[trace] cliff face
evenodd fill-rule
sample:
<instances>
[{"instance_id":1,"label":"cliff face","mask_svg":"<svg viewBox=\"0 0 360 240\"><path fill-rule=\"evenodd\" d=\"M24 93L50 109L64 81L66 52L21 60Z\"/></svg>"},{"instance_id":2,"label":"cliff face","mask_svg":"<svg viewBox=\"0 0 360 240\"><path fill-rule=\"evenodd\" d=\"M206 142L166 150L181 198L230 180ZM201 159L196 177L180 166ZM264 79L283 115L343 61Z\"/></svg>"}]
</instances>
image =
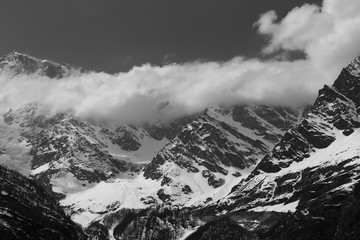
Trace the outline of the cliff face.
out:
<instances>
[{"instance_id":1,"label":"cliff face","mask_svg":"<svg viewBox=\"0 0 360 240\"><path fill-rule=\"evenodd\" d=\"M319 91L319 95L311 109L299 124L287 131L279 143L275 145L272 151L262 159L252 173L233 188L230 194L224 199L219 201L217 207L212 208L220 212L224 211L237 219L249 229L257 231L266 239L341 239L341 235L345 235L354 240L359 232L352 227L358 225L359 220L357 216L358 187L360 176L360 150L359 146L360 134L359 105L360 107L359 89L360 83L358 58L342 71L332 86L325 86ZM350 218L344 223L338 220L345 218L348 213ZM354 211L354 215L348 212L351 207ZM272 224L267 220L272 217ZM272 213L270 218L268 213Z\"/></svg>"},{"instance_id":2,"label":"cliff face","mask_svg":"<svg viewBox=\"0 0 360 240\"><path fill-rule=\"evenodd\" d=\"M82 228L71 221L70 217L66 216L63 210L56 201L46 194L43 188L37 186L35 182L27 178L16 172L0 166L0 233L1 239L35 240L40 239L46 240L51 239L65 240L70 239L76 240L87 239L87 236L83 233Z\"/></svg>"},{"instance_id":3,"label":"cliff face","mask_svg":"<svg viewBox=\"0 0 360 240\"><path fill-rule=\"evenodd\" d=\"M233 186L248 175L257 163L269 150L281 136L286 128L296 123L301 112L290 108L242 105L229 108L217 107L210 107L203 112L187 118L186 122L182 121L182 125L178 125L178 132L158 151L150 162L133 178L114 178L86 190L75 193L62 200L61 204L72 212L75 219L82 219L82 224L86 225L96 218L105 216L112 211L123 208L130 208L141 209L162 204L175 207L191 207L207 205L218 200L227 195Z\"/></svg>"}]
</instances>

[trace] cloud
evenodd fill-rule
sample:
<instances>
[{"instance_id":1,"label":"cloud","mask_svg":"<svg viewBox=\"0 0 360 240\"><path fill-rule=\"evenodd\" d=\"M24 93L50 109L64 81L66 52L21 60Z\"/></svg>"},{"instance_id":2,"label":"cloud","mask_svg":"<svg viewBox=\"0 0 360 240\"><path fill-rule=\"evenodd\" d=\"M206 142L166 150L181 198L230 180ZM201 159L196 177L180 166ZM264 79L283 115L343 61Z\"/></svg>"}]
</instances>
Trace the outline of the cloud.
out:
<instances>
[{"instance_id":1,"label":"cloud","mask_svg":"<svg viewBox=\"0 0 360 240\"><path fill-rule=\"evenodd\" d=\"M256 24L258 27L259 33L271 36L271 40L269 45L264 50L265 53L269 53L279 49L294 50L306 50L314 40L322 37L330 31L333 27L334 22L330 15L322 12L319 6L306 4L301 7L297 7L290 11L284 19L277 23L278 18L275 12L271 11L263 14Z\"/></svg>"},{"instance_id":2,"label":"cloud","mask_svg":"<svg viewBox=\"0 0 360 240\"><path fill-rule=\"evenodd\" d=\"M326 78L313 80L329 84L332 82L342 67L347 65L352 59L360 55L360 2L357 0L347 0L343 1L333 0L324 0L322 6L311 5L307 4L293 9L282 19L278 22L278 17L273 10L262 15L255 25L257 26L260 34L266 35L269 39L268 45L264 49L264 53L273 53L280 50L285 50L290 51L299 50L303 51L307 56L307 61L309 65L313 65L315 71L321 71L328 72Z\"/></svg>"},{"instance_id":3,"label":"cloud","mask_svg":"<svg viewBox=\"0 0 360 240\"><path fill-rule=\"evenodd\" d=\"M168 119L198 112L210 105L228 105L247 102L264 102L278 104L284 104L283 100L287 98L286 103L297 102L310 92L312 86L303 86L303 79L305 75L299 73L307 72L306 65L299 63L296 69L290 62L263 62L256 59L248 60L239 57L226 62L195 62L184 64L177 64L160 67L146 65L135 67L129 72L112 75L104 73L91 72L79 74L74 74L59 80L36 76L18 76L11 78L5 74L0 77L0 83L2 87L0 91L0 109L6 111L9 107L15 108L29 102L39 102L49 107L56 112L71 108L78 114L83 116L126 121L155 121ZM294 95L298 95L296 100Z\"/></svg>"},{"instance_id":4,"label":"cloud","mask_svg":"<svg viewBox=\"0 0 360 240\"><path fill-rule=\"evenodd\" d=\"M334 0L325 0L323 3L323 11L326 12L330 13L334 16L339 19L354 18L359 17L360 13L359 11L360 7L360 2L355 0L340 0L342 1Z\"/></svg>"},{"instance_id":5,"label":"cloud","mask_svg":"<svg viewBox=\"0 0 360 240\"><path fill-rule=\"evenodd\" d=\"M160 67L147 64L135 67L128 72L113 74L91 72L83 73L74 73L64 79L56 80L34 75L10 77L4 72L0 77L0 111L18 107L29 102L39 102L47 106L54 112L73 109L76 114L86 117L115 121L148 122L171 119L200 111L210 105L229 105L241 103L259 103L285 105L294 105L306 102L311 103L316 96L318 90L324 84L331 84L344 66L360 54L360 5L357 0L338 1L334 0L325 0L322 6L305 4L290 11L283 19L279 19L274 11L263 14L255 24L259 33L267 37L269 41L264 48L264 54L286 51L303 51L307 58L293 61L276 58L268 60L250 59L240 57L224 62L191 62L183 64L173 64Z\"/></svg>"}]
</instances>

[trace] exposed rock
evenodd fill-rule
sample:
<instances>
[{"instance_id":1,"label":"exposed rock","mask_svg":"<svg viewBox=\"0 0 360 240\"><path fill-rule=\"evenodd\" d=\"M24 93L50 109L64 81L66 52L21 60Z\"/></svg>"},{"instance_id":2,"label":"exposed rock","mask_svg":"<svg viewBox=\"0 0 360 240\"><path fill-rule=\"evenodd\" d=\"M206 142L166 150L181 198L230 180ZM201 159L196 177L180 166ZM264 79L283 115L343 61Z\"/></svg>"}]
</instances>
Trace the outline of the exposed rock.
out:
<instances>
[{"instance_id":1,"label":"exposed rock","mask_svg":"<svg viewBox=\"0 0 360 240\"><path fill-rule=\"evenodd\" d=\"M256 240L258 239L256 235L248 231L242 227L238 225L238 223L228 218L224 217L207 223L203 226L199 227L196 231L186 238L186 240L210 240L214 239L221 240Z\"/></svg>"},{"instance_id":2,"label":"exposed rock","mask_svg":"<svg viewBox=\"0 0 360 240\"><path fill-rule=\"evenodd\" d=\"M65 64L61 64L53 62L54 61L44 60L38 59L31 56L13 51L7 55L0 58L0 70L5 71L9 73L14 75L21 74L37 74L45 76L52 78L60 78L70 74L71 67Z\"/></svg>"},{"instance_id":3,"label":"exposed rock","mask_svg":"<svg viewBox=\"0 0 360 240\"><path fill-rule=\"evenodd\" d=\"M83 240L87 239L81 228L71 221L61 208L56 201L51 198L43 189L35 184L35 182L23 176L16 172L0 166L0 239L27 240L45 240L50 239L59 240L64 239Z\"/></svg>"}]
</instances>

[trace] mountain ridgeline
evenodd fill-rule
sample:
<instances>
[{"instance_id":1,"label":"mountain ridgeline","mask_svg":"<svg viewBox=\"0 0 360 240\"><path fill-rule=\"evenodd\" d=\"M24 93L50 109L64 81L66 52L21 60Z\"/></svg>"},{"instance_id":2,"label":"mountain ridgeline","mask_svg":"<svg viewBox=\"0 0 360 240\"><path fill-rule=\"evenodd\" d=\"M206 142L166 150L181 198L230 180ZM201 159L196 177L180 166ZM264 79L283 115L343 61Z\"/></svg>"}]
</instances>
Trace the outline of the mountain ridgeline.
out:
<instances>
[{"instance_id":1,"label":"mountain ridgeline","mask_svg":"<svg viewBox=\"0 0 360 240\"><path fill-rule=\"evenodd\" d=\"M57 239L136 239L147 240L206 239L360 239L360 233L360 189L360 59L356 59L343 70L332 86L324 86L314 104L300 108L260 105L210 106L202 112L170 122L161 122L151 125L133 125L125 124L109 125L77 116L70 110L51 114L46 107L36 103L29 103L17 109L9 109L0 123L0 163L9 167L0 169L3 177L0 215L2 232L11 239L19 239L23 236ZM71 71L70 67L14 52L0 59L0 69L12 74L30 75L34 74L55 78L59 81ZM30 227L20 219L36 219L40 222L32 221ZM82 230L69 219L82 225ZM27 177L21 175L12 170L18 170ZM51 238L53 232L59 238Z\"/></svg>"},{"instance_id":2,"label":"mountain ridgeline","mask_svg":"<svg viewBox=\"0 0 360 240\"><path fill-rule=\"evenodd\" d=\"M14 51L0 58L0 67L1 71L4 71L13 75L26 74L24 75L36 74L42 76L46 76L52 78L61 78L70 74L71 68L70 66L65 64L61 64L48 60L43 60L35 58L34 57Z\"/></svg>"}]
</instances>

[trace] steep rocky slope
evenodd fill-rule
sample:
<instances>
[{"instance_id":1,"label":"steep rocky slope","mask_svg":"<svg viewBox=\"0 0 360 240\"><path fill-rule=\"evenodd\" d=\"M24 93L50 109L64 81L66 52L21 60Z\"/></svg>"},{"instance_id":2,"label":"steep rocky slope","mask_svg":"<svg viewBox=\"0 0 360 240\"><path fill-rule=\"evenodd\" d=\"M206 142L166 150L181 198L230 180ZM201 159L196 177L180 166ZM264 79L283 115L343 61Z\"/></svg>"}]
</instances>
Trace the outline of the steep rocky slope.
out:
<instances>
[{"instance_id":1,"label":"steep rocky slope","mask_svg":"<svg viewBox=\"0 0 360 240\"><path fill-rule=\"evenodd\" d=\"M255 235L257 234L252 233L240 226L239 226L237 222L227 217L225 217L209 222L199 227L196 231L186 238L186 240L207 240L211 239L226 240L234 239L241 240L256 240L260 239Z\"/></svg>"},{"instance_id":2,"label":"steep rocky slope","mask_svg":"<svg viewBox=\"0 0 360 240\"><path fill-rule=\"evenodd\" d=\"M325 86L319 91L319 95L311 109L298 125L287 131L281 140L268 155L263 158L251 174L234 187L229 195L212 208L220 212L226 212L249 229L259 231L265 239L286 239L290 237L294 239L340 239L345 235L350 239L356 239L359 233L353 226L357 226L359 222L357 206L358 196L358 186L360 178L360 149L359 145L360 137L360 120L359 116L360 96L360 90L359 59L356 60L343 70L332 86ZM273 220L271 224L268 223L269 216L264 216L269 212L273 212L272 216ZM340 220L348 214L353 217L344 223ZM354 208L354 215L348 213Z\"/></svg>"},{"instance_id":3,"label":"steep rocky slope","mask_svg":"<svg viewBox=\"0 0 360 240\"><path fill-rule=\"evenodd\" d=\"M298 112L291 109L281 109L277 111L273 108L266 106L237 106L230 109L210 107L203 113L197 116L181 130L177 137L164 147L144 169L144 178L161 181L161 195L163 202L175 201L176 193L184 201L184 197L180 190L186 194L199 191L198 187L185 178L196 179L196 184L209 188L204 191L213 193L206 198L208 202L216 193L216 189L238 178L247 173L249 168L255 165L258 161L280 137L282 132L297 121ZM191 175L182 177L179 169ZM260 115L266 111L270 114ZM195 200L193 195L190 200Z\"/></svg>"},{"instance_id":4,"label":"steep rocky slope","mask_svg":"<svg viewBox=\"0 0 360 240\"><path fill-rule=\"evenodd\" d=\"M65 215L62 209L55 200L48 196L44 190L38 186L31 180L14 171L8 169L4 167L0 166L0 239L15 240L36 240L41 239L45 240L49 239L68 240L72 239L75 240L87 239L81 228L71 221L69 217Z\"/></svg>"},{"instance_id":5,"label":"steep rocky slope","mask_svg":"<svg viewBox=\"0 0 360 240\"><path fill-rule=\"evenodd\" d=\"M10 111L3 115L2 131L3 147L4 151L1 158L3 162L16 170L27 171L32 177L45 186L49 192L55 193L58 197L90 187L99 181L117 177L126 178L131 178L139 173L145 162L148 162L168 140L164 138L158 140L153 138L144 128L137 128L119 124L115 127L109 127L77 117L71 112L51 114L39 104L29 104L18 109ZM27 166L23 164L11 164L16 155L12 150L17 144L27 149L22 153L29 156Z\"/></svg>"},{"instance_id":6,"label":"steep rocky slope","mask_svg":"<svg viewBox=\"0 0 360 240\"><path fill-rule=\"evenodd\" d=\"M241 178L247 176L260 158L266 154L287 128L297 122L300 112L289 108L274 108L267 106L238 106L231 108L222 108L212 107L200 114L165 125L145 126L128 126L120 124L114 128L78 118L69 112L50 115L43 107L36 104L29 104L21 108L11 110L3 116L2 131L2 149L0 159L3 163L28 174L51 193L55 192L57 197L68 195L62 202L73 214L74 220L87 225L93 220L123 208L144 208L161 203L167 203L173 205L183 205L191 199L188 205L206 204L219 199L228 193L232 187ZM273 114L261 114L269 111ZM145 170L140 169L146 165ZM159 158L164 161L159 163ZM152 161L147 165L153 156Z\"/></svg>"},{"instance_id":7,"label":"steep rocky slope","mask_svg":"<svg viewBox=\"0 0 360 240\"><path fill-rule=\"evenodd\" d=\"M123 208L147 208L154 205L161 204L183 207L191 207L201 205L205 205L218 200L228 194L233 186L250 173L259 159L264 156L279 138L286 128L296 122L300 113L290 108L274 108L266 106L244 106L230 108L212 107L201 113L191 117L189 121L181 127L177 135L164 146L138 176L132 179L117 178L110 181L103 182L90 189L70 195L60 203L72 212L74 220L85 225L108 214ZM270 111L274 115L270 115L260 117L260 112Z\"/></svg>"},{"instance_id":8,"label":"steep rocky slope","mask_svg":"<svg viewBox=\"0 0 360 240\"><path fill-rule=\"evenodd\" d=\"M324 194L315 199L311 199L307 205L307 211L299 209L293 213L289 214L278 219L276 219L277 223L265 231L258 231L258 236L262 239L276 240L277 239L293 239L297 240L304 239L319 239L323 240L327 239L342 240L355 240L360 238L360 208L359 204L360 194L360 186L358 181L354 186L354 189L345 193L341 193L340 191L333 191L328 194Z\"/></svg>"},{"instance_id":9,"label":"steep rocky slope","mask_svg":"<svg viewBox=\"0 0 360 240\"><path fill-rule=\"evenodd\" d=\"M176 240L188 233L194 231L200 223L197 218L193 217L190 212L184 209L166 208L158 206L151 209L122 209L106 216L103 220L94 222L86 229L93 234L91 236L96 236L102 239L131 239L135 240L158 239ZM109 232L105 226L112 226Z\"/></svg>"}]
</instances>

